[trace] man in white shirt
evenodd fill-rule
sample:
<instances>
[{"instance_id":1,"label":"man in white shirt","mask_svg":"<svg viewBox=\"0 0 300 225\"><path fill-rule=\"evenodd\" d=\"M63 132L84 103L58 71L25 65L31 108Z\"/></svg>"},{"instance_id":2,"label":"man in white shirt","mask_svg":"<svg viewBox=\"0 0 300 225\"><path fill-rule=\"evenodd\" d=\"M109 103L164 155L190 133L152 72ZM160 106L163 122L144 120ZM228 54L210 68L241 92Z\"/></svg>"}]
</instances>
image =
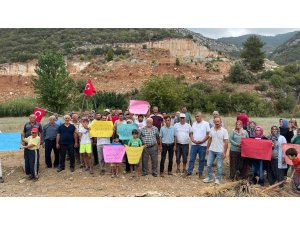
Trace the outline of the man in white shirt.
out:
<instances>
[{"instance_id":1,"label":"man in white shirt","mask_svg":"<svg viewBox=\"0 0 300 225\"><path fill-rule=\"evenodd\" d=\"M188 169L186 176L188 176L192 175L197 154L199 155L199 163L198 170L199 178L203 177L202 176L203 171L205 162L206 151L207 145L207 141L209 137L210 128L209 123L205 121L202 119L202 115L199 111L195 113L195 118L196 120L192 125L191 141L192 141L191 151Z\"/></svg>"},{"instance_id":2,"label":"man in white shirt","mask_svg":"<svg viewBox=\"0 0 300 225\"><path fill-rule=\"evenodd\" d=\"M142 129L142 128L146 126L146 120L144 119L144 115L140 115L142 114L138 115L138 119L136 121L135 119L135 124L137 124L139 128L140 132Z\"/></svg>"},{"instance_id":3,"label":"man in white shirt","mask_svg":"<svg viewBox=\"0 0 300 225\"><path fill-rule=\"evenodd\" d=\"M176 158L177 168L176 173L180 173L180 161L182 156L183 165L183 169L182 172L185 173L187 173L186 168L188 153L189 149L189 138L192 131L190 124L186 123L185 119L186 117L186 115L182 113L180 115L180 122L175 124L174 127L175 127L176 145Z\"/></svg>"},{"instance_id":4,"label":"man in white shirt","mask_svg":"<svg viewBox=\"0 0 300 225\"><path fill-rule=\"evenodd\" d=\"M208 183L213 181L212 176L212 165L214 160L217 159L217 172L216 176L215 181L216 184L220 184L220 179L222 174L223 160L225 159L227 151L228 145L228 133L226 129L221 126L221 118L217 117L215 119L214 117L214 122L215 126L211 128L208 141L207 148L208 149L209 149L208 155L207 166L208 177L206 177L203 181L203 182Z\"/></svg>"}]
</instances>

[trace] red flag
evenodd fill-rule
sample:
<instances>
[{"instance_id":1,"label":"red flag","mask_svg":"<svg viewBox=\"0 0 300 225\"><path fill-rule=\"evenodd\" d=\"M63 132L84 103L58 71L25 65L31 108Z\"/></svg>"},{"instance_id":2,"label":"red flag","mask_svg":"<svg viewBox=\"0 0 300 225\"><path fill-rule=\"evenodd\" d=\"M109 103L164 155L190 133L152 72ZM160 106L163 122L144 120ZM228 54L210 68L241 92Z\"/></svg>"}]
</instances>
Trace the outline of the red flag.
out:
<instances>
[{"instance_id":1,"label":"red flag","mask_svg":"<svg viewBox=\"0 0 300 225\"><path fill-rule=\"evenodd\" d=\"M266 160L270 161L271 160L272 150L272 141L270 140L255 139L249 138L242 138L241 141L241 156L244 157L258 159Z\"/></svg>"},{"instance_id":2,"label":"red flag","mask_svg":"<svg viewBox=\"0 0 300 225\"><path fill-rule=\"evenodd\" d=\"M34 109L34 113L36 116L36 121L39 122L41 121L43 117L46 112L46 110L36 107Z\"/></svg>"},{"instance_id":3,"label":"red flag","mask_svg":"<svg viewBox=\"0 0 300 225\"><path fill-rule=\"evenodd\" d=\"M96 90L93 85L90 79L89 79L85 87L84 93L85 95L90 96L96 93Z\"/></svg>"}]
</instances>

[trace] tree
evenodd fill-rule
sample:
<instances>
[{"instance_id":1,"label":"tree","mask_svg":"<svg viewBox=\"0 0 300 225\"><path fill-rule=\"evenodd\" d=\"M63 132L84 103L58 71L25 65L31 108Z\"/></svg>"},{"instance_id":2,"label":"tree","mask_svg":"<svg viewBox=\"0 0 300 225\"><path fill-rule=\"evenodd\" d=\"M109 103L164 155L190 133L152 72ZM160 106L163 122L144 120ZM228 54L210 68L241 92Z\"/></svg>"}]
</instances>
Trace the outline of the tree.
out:
<instances>
[{"instance_id":1,"label":"tree","mask_svg":"<svg viewBox=\"0 0 300 225\"><path fill-rule=\"evenodd\" d=\"M255 81L255 77L248 71L247 70L243 65L239 63L235 63L230 69L228 80L233 83L246 83L244 84L252 83Z\"/></svg>"},{"instance_id":2,"label":"tree","mask_svg":"<svg viewBox=\"0 0 300 225\"><path fill-rule=\"evenodd\" d=\"M178 67L180 65L180 61L179 58L176 58L176 61L175 63Z\"/></svg>"},{"instance_id":3,"label":"tree","mask_svg":"<svg viewBox=\"0 0 300 225\"><path fill-rule=\"evenodd\" d=\"M113 50L110 48L107 53L106 58L106 59L108 62L113 60L114 56Z\"/></svg>"},{"instance_id":4,"label":"tree","mask_svg":"<svg viewBox=\"0 0 300 225\"><path fill-rule=\"evenodd\" d=\"M165 75L151 78L145 82L140 91L140 98L149 101L152 106L156 105L163 111L171 112L175 111L184 103L183 100L185 99L186 91L186 85L181 81L170 75Z\"/></svg>"},{"instance_id":5,"label":"tree","mask_svg":"<svg viewBox=\"0 0 300 225\"><path fill-rule=\"evenodd\" d=\"M39 56L35 71L37 75L32 77L32 82L35 92L38 96L38 101L50 110L58 113L62 113L66 107L71 103L74 92L74 81L70 77L67 71L66 66L63 55L59 53L51 52L46 52Z\"/></svg>"},{"instance_id":6,"label":"tree","mask_svg":"<svg viewBox=\"0 0 300 225\"><path fill-rule=\"evenodd\" d=\"M262 69L263 69L264 60L265 56L265 53L261 51L261 50L264 45L264 44L257 36L253 35L254 36L250 36L243 44L243 50L240 57L244 59L244 61L251 71L258 71Z\"/></svg>"}]
</instances>

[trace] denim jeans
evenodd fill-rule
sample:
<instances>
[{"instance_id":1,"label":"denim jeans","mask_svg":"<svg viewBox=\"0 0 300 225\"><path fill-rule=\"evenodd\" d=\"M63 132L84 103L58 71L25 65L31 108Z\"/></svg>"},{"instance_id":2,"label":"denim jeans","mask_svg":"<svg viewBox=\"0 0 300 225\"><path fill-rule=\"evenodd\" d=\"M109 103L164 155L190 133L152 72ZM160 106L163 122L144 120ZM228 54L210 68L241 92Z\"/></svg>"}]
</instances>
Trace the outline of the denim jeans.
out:
<instances>
[{"instance_id":1,"label":"denim jeans","mask_svg":"<svg viewBox=\"0 0 300 225\"><path fill-rule=\"evenodd\" d=\"M188 173L192 173L194 168L195 161L198 153L199 156L199 163L198 170L199 174L202 174L204 169L205 160L206 152L206 146L196 145L192 145L191 147L191 151L189 163L188 168Z\"/></svg>"},{"instance_id":2,"label":"denim jeans","mask_svg":"<svg viewBox=\"0 0 300 225\"><path fill-rule=\"evenodd\" d=\"M263 164L263 160L255 159L252 160L252 164L253 176L252 180L256 185L256 178L254 177L258 176L259 177L258 184L260 184L262 187L264 184L264 173Z\"/></svg>"},{"instance_id":3,"label":"denim jeans","mask_svg":"<svg viewBox=\"0 0 300 225\"><path fill-rule=\"evenodd\" d=\"M216 179L220 180L222 174L223 160L223 152L215 152L210 150L208 155L207 166L208 177L211 179L212 179L212 166L215 159L216 159L217 164L217 168Z\"/></svg>"}]
</instances>

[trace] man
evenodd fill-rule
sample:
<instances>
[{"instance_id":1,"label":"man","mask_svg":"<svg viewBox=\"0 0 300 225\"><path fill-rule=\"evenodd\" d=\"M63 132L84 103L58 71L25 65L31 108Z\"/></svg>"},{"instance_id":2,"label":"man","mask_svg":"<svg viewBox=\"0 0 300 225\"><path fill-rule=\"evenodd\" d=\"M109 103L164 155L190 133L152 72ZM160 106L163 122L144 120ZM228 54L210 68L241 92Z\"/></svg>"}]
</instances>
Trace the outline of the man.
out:
<instances>
[{"instance_id":1,"label":"man","mask_svg":"<svg viewBox=\"0 0 300 225\"><path fill-rule=\"evenodd\" d=\"M77 141L79 144L79 138L78 134L80 122L78 118L79 118L78 114L75 112L73 112L71 117L72 119L70 123L74 125L76 129L77 139L78 139ZM78 147L74 147L75 155L75 157L78 165L79 163L81 169L82 167L83 169L83 161L81 161L80 156L79 149L79 145Z\"/></svg>"},{"instance_id":2,"label":"man","mask_svg":"<svg viewBox=\"0 0 300 225\"><path fill-rule=\"evenodd\" d=\"M213 114L213 118L209 120L210 129L211 128L215 126L214 122L214 118L220 117L219 112L218 111L214 111ZM225 127L224 122L222 120L221 125L224 129Z\"/></svg>"},{"instance_id":3,"label":"man","mask_svg":"<svg viewBox=\"0 0 300 225\"><path fill-rule=\"evenodd\" d=\"M122 113L119 114L119 119L115 121L114 126L114 133L116 133L117 129L117 125L122 124L126 124L126 120L124 118L124 114Z\"/></svg>"},{"instance_id":4,"label":"man","mask_svg":"<svg viewBox=\"0 0 300 225\"><path fill-rule=\"evenodd\" d=\"M62 123L63 122L59 119L58 114L54 114L55 118L55 122L59 127Z\"/></svg>"},{"instance_id":5,"label":"man","mask_svg":"<svg viewBox=\"0 0 300 225\"><path fill-rule=\"evenodd\" d=\"M181 158L182 156L183 167L182 173L187 173L186 168L187 160L189 149L189 138L191 134L192 130L190 124L186 123L185 118L186 118L185 114L181 113L180 116L180 122L175 124L174 127L175 127L176 145L176 158L177 168L176 173L180 173L180 167Z\"/></svg>"},{"instance_id":6,"label":"man","mask_svg":"<svg viewBox=\"0 0 300 225\"><path fill-rule=\"evenodd\" d=\"M25 123L24 128L22 133L22 145L25 145L25 142L23 140L25 138L29 138L27 137L31 136L31 131L33 128L37 128L38 130L38 134L37 134L40 138L40 145L42 145L44 144L43 140L42 131L42 127L40 123L36 121L36 116L35 114L31 114L29 117L29 122ZM39 161L37 165L37 170L39 170ZM24 171L25 169L25 160L24 162ZM38 155L39 158L39 151L37 151ZM25 157L25 150L24 152L24 159Z\"/></svg>"},{"instance_id":7,"label":"man","mask_svg":"<svg viewBox=\"0 0 300 225\"><path fill-rule=\"evenodd\" d=\"M163 121L163 117L162 116L158 111L158 107L156 106L154 106L153 109L153 114L150 115L150 119L151 117L153 121L153 124L156 128L157 126L157 128L159 132L162 125Z\"/></svg>"},{"instance_id":8,"label":"man","mask_svg":"<svg viewBox=\"0 0 300 225\"><path fill-rule=\"evenodd\" d=\"M171 114L171 126L174 126L175 125L176 115L173 111Z\"/></svg>"},{"instance_id":9,"label":"man","mask_svg":"<svg viewBox=\"0 0 300 225\"><path fill-rule=\"evenodd\" d=\"M214 123L215 125L210 131L207 147L208 150L209 148L208 154L207 167L208 177L202 180L204 181L202 182L208 183L213 181L212 176L212 165L214 160L217 159L217 172L215 180L215 184L220 184L220 180L222 173L223 161L226 157L227 150L228 146L228 133L226 129L221 126L221 120L219 117L215 117L217 118L214 118Z\"/></svg>"},{"instance_id":10,"label":"man","mask_svg":"<svg viewBox=\"0 0 300 225\"><path fill-rule=\"evenodd\" d=\"M92 148L94 161L93 165L96 166L94 165L98 165L99 161L98 160L98 155L96 143L94 143L93 138L91 138ZM94 113L92 112L90 112L88 118L89 118L89 122L88 124L90 125L94 119ZM96 113L96 120L101 120L101 115L100 113Z\"/></svg>"},{"instance_id":11,"label":"man","mask_svg":"<svg viewBox=\"0 0 300 225\"><path fill-rule=\"evenodd\" d=\"M150 155L152 167L152 176L157 177L157 170L158 156L157 145L159 142L159 132L157 127L153 126L153 119L149 117L146 121L146 127L142 128L140 136L141 136L142 141L145 146L144 150L142 154L142 176L144 176L148 175L148 159Z\"/></svg>"},{"instance_id":12,"label":"man","mask_svg":"<svg viewBox=\"0 0 300 225\"><path fill-rule=\"evenodd\" d=\"M44 145L45 149L45 162L47 166L47 168L52 168L53 165L56 169L59 165L59 152L57 148L56 147L56 138L59 126L56 123L56 118L54 115L49 117L49 123L44 126L43 129L43 140L45 141ZM54 163L52 166L51 154L53 148L55 158L54 159Z\"/></svg>"},{"instance_id":13,"label":"man","mask_svg":"<svg viewBox=\"0 0 300 225\"><path fill-rule=\"evenodd\" d=\"M58 170L56 171L59 172L65 170L65 162L66 154L68 151L68 153L70 160L70 171L74 173L75 167L75 159L74 148L78 148L78 137L75 126L74 125L70 123L71 119L70 115L65 115L64 118L64 124L61 125L58 129L58 131L56 139L56 145L57 149L60 149L60 165Z\"/></svg>"},{"instance_id":14,"label":"man","mask_svg":"<svg viewBox=\"0 0 300 225\"><path fill-rule=\"evenodd\" d=\"M181 110L181 113L185 114L186 118L185 119L186 123L190 124L191 126L192 124L192 118L190 113L186 111L188 110L187 109L186 106L183 106Z\"/></svg>"},{"instance_id":15,"label":"man","mask_svg":"<svg viewBox=\"0 0 300 225\"><path fill-rule=\"evenodd\" d=\"M167 115L165 121L166 125L161 128L160 133L160 144L161 142L160 149L159 147L161 153L160 170L160 176L164 178L164 164L165 162L167 152L168 154L169 161L168 168L168 175L173 175L172 172L173 158L174 152L176 149L175 129L174 126L171 126L171 117Z\"/></svg>"},{"instance_id":16,"label":"man","mask_svg":"<svg viewBox=\"0 0 300 225\"><path fill-rule=\"evenodd\" d=\"M146 126L146 121L144 120L144 116L140 114L139 116L138 114L138 118L139 119L135 120L135 122L138 126L140 131L142 130L142 128Z\"/></svg>"},{"instance_id":17,"label":"man","mask_svg":"<svg viewBox=\"0 0 300 225\"><path fill-rule=\"evenodd\" d=\"M194 122L192 126L191 141L192 141L191 152L189 163L188 170L186 175L188 176L192 174L194 167L195 161L198 153L199 157L199 161L198 172L199 178L201 178L203 173L204 166L206 153L207 141L209 137L210 128L209 123L205 121L202 118L202 114L199 112L195 112L195 117L196 121Z\"/></svg>"},{"instance_id":18,"label":"man","mask_svg":"<svg viewBox=\"0 0 300 225\"><path fill-rule=\"evenodd\" d=\"M243 129L246 130L247 130L247 128L249 121L249 117L247 115L245 110L242 110L238 116L237 117L237 122L238 120L242 121L243 125Z\"/></svg>"},{"instance_id":19,"label":"man","mask_svg":"<svg viewBox=\"0 0 300 225\"><path fill-rule=\"evenodd\" d=\"M105 175L105 165L103 151L104 145L111 144L110 139L109 137L96 137L98 138L94 138L94 143L96 142L97 147L98 157L100 169L100 174L101 176ZM102 121L107 121L107 117L104 115L102 115L101 120ZM99 118L98 113L96 116L96 119Z\"/></svg>"}]
</instances>

